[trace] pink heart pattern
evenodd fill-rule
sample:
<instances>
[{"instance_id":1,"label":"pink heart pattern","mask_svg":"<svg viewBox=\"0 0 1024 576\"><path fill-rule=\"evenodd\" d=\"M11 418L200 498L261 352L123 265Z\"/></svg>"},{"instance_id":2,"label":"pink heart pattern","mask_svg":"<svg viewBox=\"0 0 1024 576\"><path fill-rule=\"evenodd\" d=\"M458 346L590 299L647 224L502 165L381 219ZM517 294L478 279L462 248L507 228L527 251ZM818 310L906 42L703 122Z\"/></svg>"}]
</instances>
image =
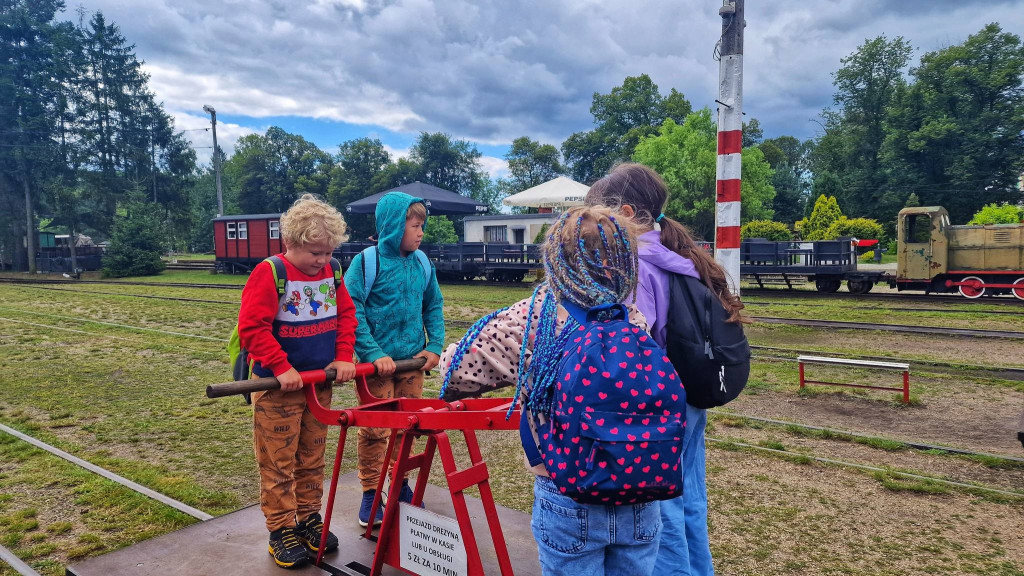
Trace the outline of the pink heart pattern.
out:
<instances>
[{"instance_id":1,"label":"pink heart pattern","mask_svg":"<svg viewBox=\"0 0 1024 576\"><path fill-rule=\"evenodd\" d=\"M673 498L682 494L681 466L682 440L685 427L685 391L666 355L645 332L621 320L587 323L584 334L561 356L554 385L558 399L544 424L534 420L544 450L543 461L553 481L561 492L580 502L620 505Z\"/></svg>"}]
</instances>

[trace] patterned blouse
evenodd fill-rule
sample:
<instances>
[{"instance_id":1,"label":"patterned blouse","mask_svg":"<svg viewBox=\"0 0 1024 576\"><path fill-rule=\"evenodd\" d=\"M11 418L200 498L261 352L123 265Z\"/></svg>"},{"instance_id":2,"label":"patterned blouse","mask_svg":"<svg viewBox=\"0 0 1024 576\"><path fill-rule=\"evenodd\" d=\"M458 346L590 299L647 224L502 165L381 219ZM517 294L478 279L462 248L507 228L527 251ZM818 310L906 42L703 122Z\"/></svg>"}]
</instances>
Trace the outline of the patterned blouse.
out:
<instances>
[{"instance_id":1,"label":"patterned blouse","mask_svg":"<svg viewBox=\"0 0 1024 576\"><path fill-rule=\"evenodd\" d=\"M495 317L484 327L452 376L444 398L450 401L468 397L476 397L488 392L506 387L516 387L520 354L526 354L525 366L528 370L531 359L533 340L536 334L541 305L548 288L542 287L538 294L530 315L530 341L524 349L522 344L527 313L531 298L527 298L516 303ZM627 304L630 323L647 331L648 322L633 304ZM441 354L440 371L445 374L453 359L458 343L453 343ZM569 313L559 305L557 309L557 330L561 332ZM542 464L530 469L536 474L547 476Z\"/></svg>"}]
</instances>

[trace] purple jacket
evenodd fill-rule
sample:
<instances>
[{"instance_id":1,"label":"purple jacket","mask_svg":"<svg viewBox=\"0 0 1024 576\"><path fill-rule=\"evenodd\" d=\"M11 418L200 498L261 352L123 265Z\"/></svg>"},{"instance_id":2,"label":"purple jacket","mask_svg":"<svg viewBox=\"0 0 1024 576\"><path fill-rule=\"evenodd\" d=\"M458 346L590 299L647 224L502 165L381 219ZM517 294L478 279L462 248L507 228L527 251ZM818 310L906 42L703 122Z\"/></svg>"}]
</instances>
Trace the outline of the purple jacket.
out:
<instances>
[{"instance_id":1,"label":"purple jacket","mask_svg":"<svg viewBox=\"0 0 1024 576\"><path fill-rule=\"evenodd\" d=\"M699 274L691 260L669 250L660 243L660 231L653 230L639 236L639 273L636 305L638 309L646 318L650 327L649 332L658 344L664 347L666 339L666 323L669 300L669 273L683 274L700 279Z\"/></svg>"}]
</instances>

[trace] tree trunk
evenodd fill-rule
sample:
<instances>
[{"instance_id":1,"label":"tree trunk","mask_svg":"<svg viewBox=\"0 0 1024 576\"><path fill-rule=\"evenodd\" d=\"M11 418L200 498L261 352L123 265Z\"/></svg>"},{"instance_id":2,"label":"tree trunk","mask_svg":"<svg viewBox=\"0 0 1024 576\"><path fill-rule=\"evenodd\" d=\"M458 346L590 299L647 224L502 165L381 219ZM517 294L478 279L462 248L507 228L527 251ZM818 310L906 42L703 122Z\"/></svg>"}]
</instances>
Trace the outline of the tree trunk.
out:
<instances>
[{"instance_id":1,"label":"tree trunk","mask_svg":"<svg viewBox=\"0 0 1024 576\"><path fill-rule=\"evenodd\" d=\"M26 208L26 249L29 273L33 274L37 272L36 265L36 256L35 251L36 237L32 207L30 186L28 180L27 171L23 180L23 185Z\"/></svg>"}]
</instances>

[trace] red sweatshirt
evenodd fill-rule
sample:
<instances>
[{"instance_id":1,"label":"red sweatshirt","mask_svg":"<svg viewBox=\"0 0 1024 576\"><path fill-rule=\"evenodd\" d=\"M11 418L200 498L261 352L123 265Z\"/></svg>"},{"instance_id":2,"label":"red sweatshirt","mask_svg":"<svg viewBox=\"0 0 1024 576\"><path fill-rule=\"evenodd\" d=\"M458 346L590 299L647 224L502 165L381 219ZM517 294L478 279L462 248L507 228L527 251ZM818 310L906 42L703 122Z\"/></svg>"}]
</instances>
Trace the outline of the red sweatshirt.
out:
<instances>
[{"instance_id":1,"label":"red sweatshirt","mask_svg":"<svg viewBox=\"0 0 1024 576\"><path fill-rule=\"evenodd\" d=\"M355 308L343 282L335 288L333 271L329 264L314 276L306 275L295 267L282 255L278 255L285 263L287 281L284 295L279 298L274 280L272 264L264 261L255 267L242 292L238 328L241 344L255 361L254 374L260 377L280 375L293 367L300 371L323 369L334 360L352 362L356 324Z\"/></svg>"}]
</instances>

